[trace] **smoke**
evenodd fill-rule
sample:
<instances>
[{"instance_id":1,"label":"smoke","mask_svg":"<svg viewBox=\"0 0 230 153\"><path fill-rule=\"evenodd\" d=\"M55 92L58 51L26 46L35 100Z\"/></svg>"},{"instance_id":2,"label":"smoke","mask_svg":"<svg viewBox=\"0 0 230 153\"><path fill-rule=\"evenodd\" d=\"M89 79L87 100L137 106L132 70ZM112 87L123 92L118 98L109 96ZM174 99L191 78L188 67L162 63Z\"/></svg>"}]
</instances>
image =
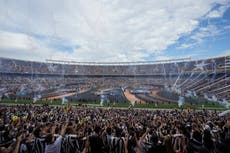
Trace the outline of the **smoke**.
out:
<instances>
[{"instance_id":1,"label":"smoke","mask_svg":"<svg viewBox=\"0 0 230 153\"><path fill-rule=\"evenodd\" d=\"M197 95L195 91L193 91L193 96L197 97Z\"/></svg>"},{"instance_id":2,"label":"smoke","mask_svg":"<svg viewBox=\"0 0 230 153\"><path fill-rule=\"evenodd\" d=\"M210 98L211 97L206 94L204 94L204 98L210 101L218 102L218 100L216 96L214 95L210 96L212 97Z\"/></svg>"},{"instance_id":3,"label":"smoke","mask_svg":"<svg viewBox=\"0 0 230 153\"><path fill-rule=\"evenodd\" d=\"M191 91L187 91L185 95L187 97L192 97L193 95Z\"/></svg>"},{"instance_id":4,"label":"smoke","mask_svg":"<svg viewBox=\"0 0 230 153\"><path fill-rule=\"evenodd\" d=\"M68 102L68 98L67 100L64 96L62 99L62 104L63 104Z\"/></svg>"},{"instance_id":5,"label":"smoke","mask_svg":"<svg viewBox=\"0 0 230 153\"><path fill-rule=\"evenodd\" d=\"M178 107L181 107L184 103L184 97L182 96L180 96L178 102Z\"/></svg>"},{"instance_id":6,"label":"smoke","mask_svg":"<svg viewBox=\"0 0 230 153\"><path fill-rule=\"evenodd\" d=\"M41 95L35 95L33 98L33 103L37 103L36 102L41 99Z\"/></svg>"},{"instance_id":7,"label":"smoke","mask_svg":"<svg viewBox=\"0 0 230 153\"><path fill-rule=\"evenodd\" d=\"M106 99L105 95L103 94L101 94L100 97L100 106L103 106Z\"/></svg>"},{"instance_id":8,"label":"smoke","mask_svg":"<svg viewBox=\"0 0 230 153\"><path fill-rule=\"evenodd\" d=\"M172 87L172 88L176 88L177 87L177 83L180 78L181 74L182 73L180 73L177 78L175 82Z\"/></svg>"},{"instance_id":9,"label":"smoke","mask_svg":"<svg viewBox=\"0 0 230 153\"><path fill-rule=\"evenodd\" d=\"M26 88L24 84L20 85L19 89L16 94L16 95L20 96L23 95L21 96L25 95L26 95Z\"/></svg>"},{"instance_id":10,"label":"smoke","mask_svg":"<svg viewBox=\"0 0 230 153\"><path fill-rule=\"evenodd\" d=\"M194 73L193 71L188 78L182 83L179 85L180 87L184 85L186 83L193 77Z\"/></svg>"},{"instance_id":11,"label":"smoke","mask_svg":"<svg viewBox=\"0 0 230 153\"><path fill-rule=\"evenodd\" d=\"M213 99L209 98L209 97L205 92L204 97L204 98L210 101Z\"/></svg>"},{"instance_id":12,"label":"smoke","mask_svg":"<svg viewBox=\"0 0 230 153\"><path fill-rule=\"evenodd\" d=\"M50 64L47 65L48 70L51 72L55 72L57 70L57 66L54 65L50 63Z\"/></svg>"},{"instance_id":13,"label":"smoke","mask_svg":"<svg viewBox=\"0 0 230 153\"><path fill-rule=\"evenodd\" d=\"M212 101L213 101L217 102L218 100L216 96L214 95L212 95Z\"/></svg>"},{"instance_id":14,"label":"smoke","mask_svg":"<svg viewBox=\"0 0 230 153\"><path fill-rule=\"evenodd\" d=\"M170 91L170 89L168 85L166 84L165 83L164 88L168 91Z\"/></svg>"},{"instance_id":15,"label":"smoke","mask_svg":"<svg viewBox=\"0 0 230 153\"><path fill-rule=\"evenodd\" d=\"M134 101L130 101L132 106L136 105L135 104L135 102Z\"/></svg>"},{"instance_id":16,"label":"smoke","mask_svg":"<svg viewBox=\"0 0 230 153\"><path fill-rule=\"evenodd\" d=\"M221 100L223 101L219 101L219 105L220 104L226 107L226 108L230 108L230 103L225 99Z\"/></svg>"}]
</instances>

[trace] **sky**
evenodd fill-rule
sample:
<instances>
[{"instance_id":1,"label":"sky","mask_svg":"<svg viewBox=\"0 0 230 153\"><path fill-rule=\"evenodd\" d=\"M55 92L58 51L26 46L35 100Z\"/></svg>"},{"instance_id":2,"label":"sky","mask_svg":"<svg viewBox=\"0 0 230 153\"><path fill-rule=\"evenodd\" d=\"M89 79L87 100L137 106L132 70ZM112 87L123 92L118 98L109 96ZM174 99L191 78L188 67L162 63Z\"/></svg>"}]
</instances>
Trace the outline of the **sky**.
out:
<instances>
[{"instance_id":1,"label":"sky","mask_svg":"<svg viewBox=\"0 0 230 153\"><path fill-rule=\"evenodd\" d=\"M202 59L230 55L230 0L131 0L127 1L121 0L39 0L0 0L0 57L14 58L23 60L44 61L47 59L58 60L68 60L80 62L122 62L149 61L181 58Z\"/></svg>"}]
</instances>

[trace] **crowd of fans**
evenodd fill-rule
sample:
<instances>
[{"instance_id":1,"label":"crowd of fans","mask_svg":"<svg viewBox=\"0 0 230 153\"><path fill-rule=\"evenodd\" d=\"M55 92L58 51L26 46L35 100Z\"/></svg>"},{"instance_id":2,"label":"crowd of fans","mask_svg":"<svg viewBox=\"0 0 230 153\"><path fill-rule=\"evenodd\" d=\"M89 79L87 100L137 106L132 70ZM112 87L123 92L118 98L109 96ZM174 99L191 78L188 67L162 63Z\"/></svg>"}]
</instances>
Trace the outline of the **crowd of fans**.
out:
<instances>
[{"instance_id":1,"label":"crowd of fans","mask_svg":"<svg viewBox=\"0 0 230 153\"><path fill-rule=\"evenodd\" d=\"M0 58L0 72L8 73L12 73L12 72L16 73L39 74L57 74L76 75L80 74L81 75L102 75L100 74L107 75L126 75L141 74L143 75L148 74L152 75L173 74L177 74L183 71L187 71L189 72L197 68L195 66L205 62L205 68L202 70L213 70L213 67L217 68L221 68L225 63L225 57L221 57L219 58L210 59L204 60L194 61L190 61L170 63L163 63L159 62L155 64L135 65L112 65L108 66L104 65L92 65L62 64L58 64L39 62L26 61L11 59L4 58Z\"/></svg>"},{"instance_id":2,"label":"crowd of fans","mask_svg":"<svg viewBox=\"0 0 230 153\"><path fill-rule=\"evenodd\" d=\"M110 153L175 153L230 153L230 116L224 116L220 117L216 111L210 111L204 110L200 111L194 110L150 110L132 109L98 108L79 106L75 107L70 105L65 106L40 106L28 105L10 106L2 105L0 108L0 152L3 153L17 152L22 153Z\"/></svg>"},{"instance_id":3,"label":"crowd of fans","mask_svg":"<svg viewBox=\"0 0 230 153\"><path fill-rule=\"evenodd\" d=\"M220 117L216 111L176 110L154 110L118 109L112 108L106 109L78 106L80 107L62 106L46 106L25 105L11 106L1 105L0 110L0 153L88 153L161 153L230 153L230 116L224 116ZM195 65L201 63L201 61L161 64L156 64L131 66L127 65L123 66L97 66L75 65L55 64L14 60L0 58L0 98L9 94L13 94L16 98L25 96L31 98L40 93L42 99L49 94L54 94L65 93L65 91L78 91L82 89L110 89L114 88L125 89L126 87L137 88L161 87L166 84L172 86L175 82L180 83L185 82L189 78L176 76L184 71L191 71L196 69ZM202 71L209 70L213 71L213 63L217 67L223 64L224 58L217 58L219 59L205 61L207 65ZM223 82L221 77L218 81L215 73L214 83L219 85L218 88L222 90L222 85L227 83L226 75L222 76L224 80ZM148 74L156 76L154 77L125 77L122 75L133 75L139 74L143 75ZM193 87L191 83L196 81L199 75L182 85ZM205 75L203 83L198 82L201 86L205 86L205 80L210 87L209 77ZM92 78L88 76L84 77L83 75L99 75L101 76ZM117 77L100 77L104 75L113 75ZM82 77L72 77L79 74ZM169 76L177 73L175 76ZM36 75L37 74L42 74L42 76Z\"/></svg>"}]
</instances>

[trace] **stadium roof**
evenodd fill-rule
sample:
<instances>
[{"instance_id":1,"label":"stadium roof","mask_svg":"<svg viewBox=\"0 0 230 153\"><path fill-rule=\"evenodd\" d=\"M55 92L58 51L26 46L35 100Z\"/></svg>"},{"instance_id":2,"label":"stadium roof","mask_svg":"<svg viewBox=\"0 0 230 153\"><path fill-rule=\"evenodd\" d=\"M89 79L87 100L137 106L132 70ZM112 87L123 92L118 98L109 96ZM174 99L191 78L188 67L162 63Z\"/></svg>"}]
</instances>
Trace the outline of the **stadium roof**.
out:
<instances>
[{"instance_id":1,"label":"stadium roof","mask_svg":"<svg viewBox=\"0 0 230 153\"><path fill-rule=\"evenodd\" d=\"M141 65L158 64L169 63L176 62L180 62L189 61L192 59L189 57L187 58L180 58L164 60L147 61L143 61L129 62L80 62L69 60L70 61L64 60L58 60L46 59L46 62L50 63L63 64L85 65L89 65L91 66L96 65L94 66L102 65L100 66L105 66L109 65L107 66L115 65L113 66L122 65L120 66L125 65Z\"/></svg>"}]
</instances>

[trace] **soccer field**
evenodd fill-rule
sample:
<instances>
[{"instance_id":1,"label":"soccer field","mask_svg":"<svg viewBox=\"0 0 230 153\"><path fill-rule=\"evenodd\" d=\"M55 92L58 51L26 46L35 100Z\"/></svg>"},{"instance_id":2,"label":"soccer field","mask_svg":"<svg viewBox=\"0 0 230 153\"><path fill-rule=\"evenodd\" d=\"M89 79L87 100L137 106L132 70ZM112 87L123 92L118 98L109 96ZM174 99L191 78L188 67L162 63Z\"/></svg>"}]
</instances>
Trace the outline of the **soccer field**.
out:
<instances>
[{"instance_id":1,"label":"soccer field","mask_svg":"<svg viewBox=\"0 0 230 153\"><path fill-rule=\"evenodd\" d=\"M86 105L90 107L110 107L123 108L127 108L131 107L134 108L159 109L188 109L186 108L195 109L201 109L220 110L224 110L228 109L223 106L218 104L199 105L193 104L186 104L179 108L177 103L166 104L154 104L156 103L148 104L136 104L133 106L129 103L125 103L117 102L113 104L114 103L105 103L102 105L101 106L99 102L72 102L70 103L74 106L82 105ZM1 101L0 100L0 104L7 104L11 105L24 104L32 104L34 103L32 101L28 100L16 100L18 101L6 99ZM51 105L65 105L68 103L64 103L64 104L60 101L38 101L34 104L38 105L42 105L46 104Z\"/></svg>"}]
</instances>

